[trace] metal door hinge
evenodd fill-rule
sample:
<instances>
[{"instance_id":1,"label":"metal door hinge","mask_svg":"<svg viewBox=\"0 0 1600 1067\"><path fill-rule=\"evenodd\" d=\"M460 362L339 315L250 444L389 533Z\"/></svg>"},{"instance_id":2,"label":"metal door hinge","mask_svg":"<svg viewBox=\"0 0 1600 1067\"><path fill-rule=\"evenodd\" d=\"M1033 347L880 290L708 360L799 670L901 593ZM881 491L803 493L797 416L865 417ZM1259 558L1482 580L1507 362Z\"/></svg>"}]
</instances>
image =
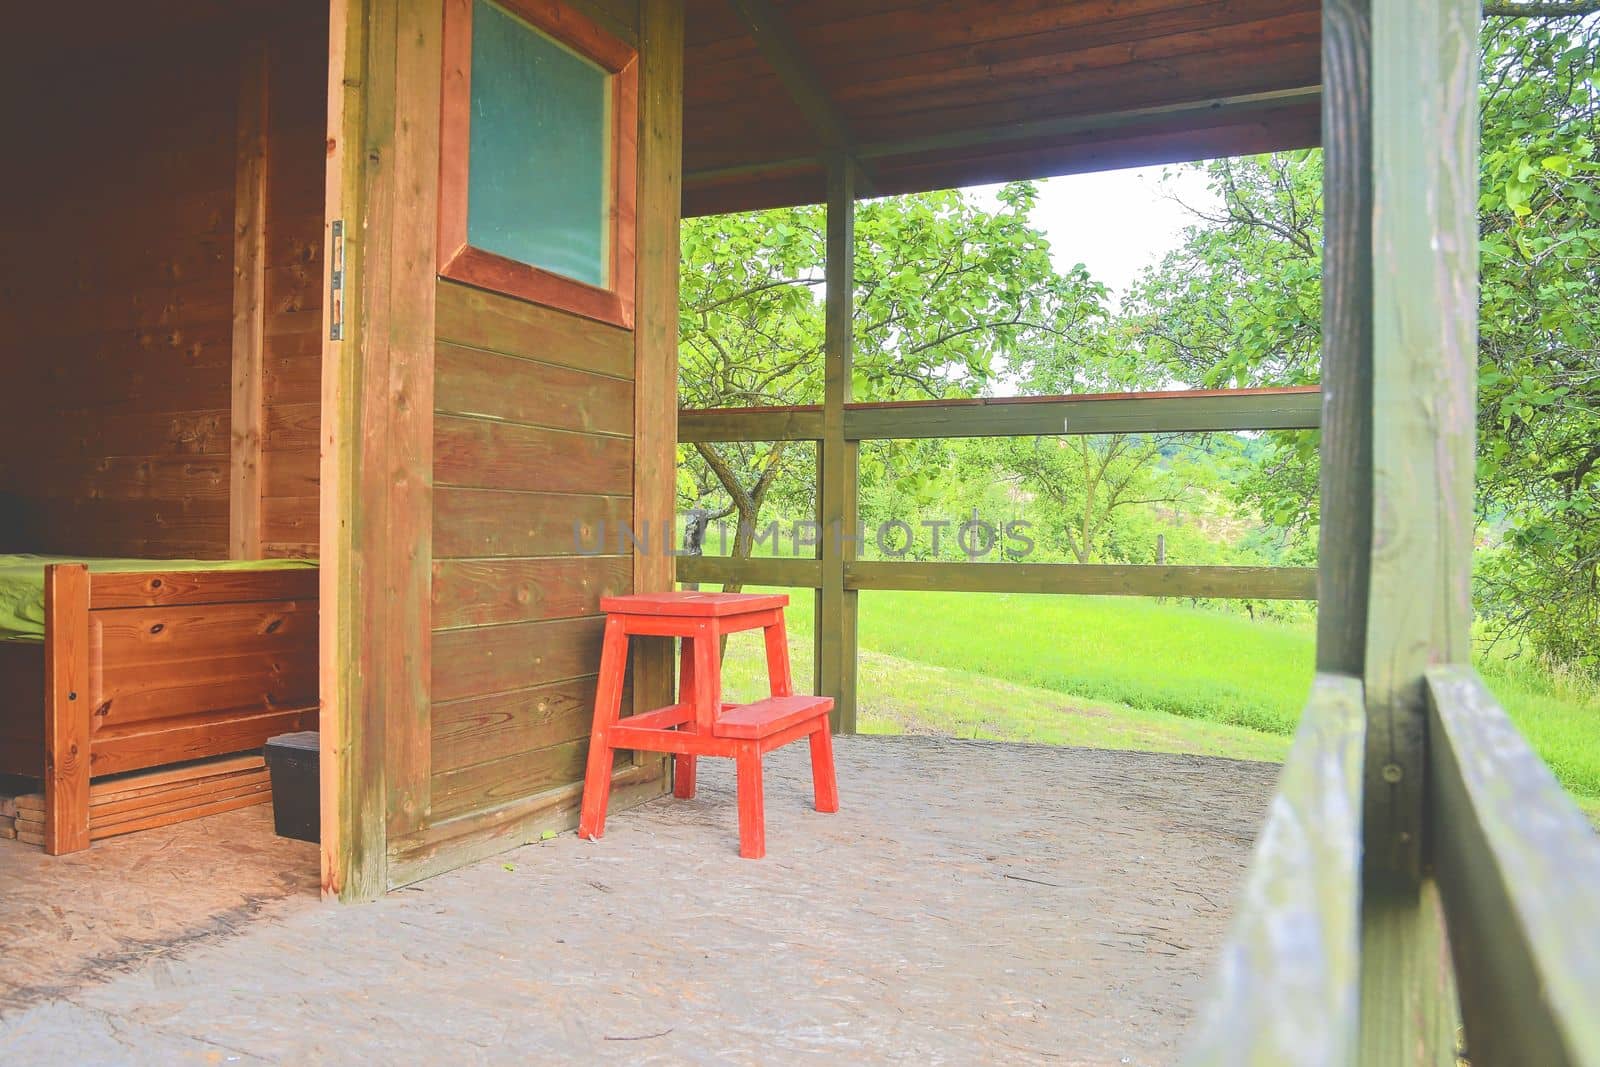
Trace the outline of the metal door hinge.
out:
<instances>
[{"instance_id":1,"label":"metal door hinge","mask_svg":"<svg viewBox=\"0 0 1600 1067\"><path fill-rule=\"evenodd\" d=\"M330 281L329 306L330 340L341 340L343 323L344 235L343 220L336 219L331 222L330 261Z\"/></svg>"}]
</instances>

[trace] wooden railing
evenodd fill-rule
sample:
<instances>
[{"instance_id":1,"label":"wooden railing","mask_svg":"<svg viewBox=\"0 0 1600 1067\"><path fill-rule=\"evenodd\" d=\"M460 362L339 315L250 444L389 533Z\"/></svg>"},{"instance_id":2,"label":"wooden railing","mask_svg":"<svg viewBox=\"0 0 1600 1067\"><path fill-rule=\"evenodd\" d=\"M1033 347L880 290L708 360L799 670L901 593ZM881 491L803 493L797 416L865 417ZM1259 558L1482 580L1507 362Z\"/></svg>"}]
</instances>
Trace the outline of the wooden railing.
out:
<instances>
[{"instance_id":1,"label":"wooden railing","mask_svg":"<svg viewBox=\"0 0 1600 1067\"><path fill-rule=\"evenodd\" d=\"M856 595L860 590L907 590L1215 598L1315 600L1316 569L1218 566L1142 566L857 560L855 452L861 440L1211 432L1314 429L1321 425L1321 390L1305 387L846 404L832 434L821 405L680 411L679 436L683 443L815 441L818 448L818 515L836 517L819 531L817 558L745 558L694 556L678 559L677 576L682 582L753 584L818 589L818 687L837 702L840 728L854 730ZM845 453L847 463L829 464L831 449ZM824 599L837 610L824 617ZM836 595L824 597L831 581ZM824 550L830 538L837 551Z\"/></svg>"},{"instance_id":2,"label":"wooden railing","mask_svg":"<svg viewBox=\"0 0 1600 1067\"><path fill-rule=\"evenodd\" d=\"M1426 837L1428 876L1417 892L1424 906L1440 908L1438 942L1400 947L1363 910L1365 896L1387 892L1364 886L1361 860L1365 708L1362 682L1349 676L1319 675L1263 829L1204 1020L1187 1062L1196 1065L1282 1064L1455 1063L1457 996L1467 1059L1474 1066L1600 1064L1600 839L1471 668L1445 665L1426 674L1430 750ZM1391 997L1400 1009L1435 1017L1433 1048L1383 1050L1362 1039L1359 1005L1362 995ZM1386 976L1389 970L1410 970L1417 986L1407 991Z\"/></svg>"}]
</instances>

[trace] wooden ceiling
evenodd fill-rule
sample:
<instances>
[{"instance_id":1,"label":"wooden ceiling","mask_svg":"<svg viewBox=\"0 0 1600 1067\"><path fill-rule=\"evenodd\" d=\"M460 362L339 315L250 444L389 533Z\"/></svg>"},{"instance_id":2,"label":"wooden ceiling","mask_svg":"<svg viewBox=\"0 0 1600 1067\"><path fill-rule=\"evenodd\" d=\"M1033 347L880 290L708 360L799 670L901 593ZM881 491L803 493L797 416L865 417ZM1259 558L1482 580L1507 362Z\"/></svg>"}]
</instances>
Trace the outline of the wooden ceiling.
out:
<instances>
[{"instance_id":1,"label":"wooden ceiling","mask_svg":"<svg viewBox=\"0 0 1600 1067\"><path fill-rule=\"evenodd\" d=\"M688 0L685 124L685 213L695 215L820 201L826 189L821 158L840 150L861 162L869 196L1316 145L1319 137L1321 0Z\"/></svg>"}]
</instances>

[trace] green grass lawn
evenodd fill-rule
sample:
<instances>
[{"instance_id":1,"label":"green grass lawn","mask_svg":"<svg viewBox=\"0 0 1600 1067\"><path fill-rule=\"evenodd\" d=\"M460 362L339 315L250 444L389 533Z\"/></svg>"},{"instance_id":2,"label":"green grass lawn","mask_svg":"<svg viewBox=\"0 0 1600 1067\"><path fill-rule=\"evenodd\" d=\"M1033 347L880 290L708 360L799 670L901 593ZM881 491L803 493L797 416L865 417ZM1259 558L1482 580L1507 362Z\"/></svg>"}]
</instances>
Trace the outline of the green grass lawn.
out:
<instances>
[{"instance_id":1,"label":"green grass lawn","mask_svg":"<svg viewBox=\"0 0 1600 1067\"><path fill-rule=\"evenodd\" d=\"M1252 621L1243 616L1148 600L963 593L873 592L861 594L860 728L865 732L934 732L959 736L1282 760L1297 722L1313 673L1314 637L1312 625ZM1494 693L1561 781L1591 814L1600 814L1600 694L1515 663L1492 660L1478 664ZM730 641L726 683L732 699L755 697L765 682L755 635L738 635ZM793 594L788 616L797 682L811 679L812 597Z\"/></svg>"}]
</instances>

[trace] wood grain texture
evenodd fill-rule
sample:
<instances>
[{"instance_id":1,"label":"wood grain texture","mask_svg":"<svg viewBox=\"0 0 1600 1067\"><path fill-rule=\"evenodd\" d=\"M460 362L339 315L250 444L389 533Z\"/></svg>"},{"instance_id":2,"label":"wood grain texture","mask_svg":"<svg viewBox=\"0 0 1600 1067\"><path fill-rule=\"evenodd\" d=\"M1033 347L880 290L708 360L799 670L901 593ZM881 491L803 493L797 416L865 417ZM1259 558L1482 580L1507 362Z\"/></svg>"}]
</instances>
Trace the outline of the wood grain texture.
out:
<instances>
[{"instance_id":1,"label":"wood grain texture","mask_svg":"<svg viewBox=\"0 0 1600 1067\"><path fill-rule=\"evenodd\" d=\"M632 381L550 365L528 366L514 357L441 342L437 348L436 410L445 413L488 418L549 428L632 436L634 432L634 389Z\"/></svg>"},{"instance_id":2,"label":"wood grain texture","mask_svg":"<svg viewBox=\"0 0 1600 1067\"><path fill-rule=\"evenodd\" d=\"M87 566L79 564L56 564L45 569L45 779L44 848L53 856L88 848L91 757L90 645L89 640L90 588Z\"/></svg>"},{"instance_id":3,"label":"wood grain texture","mask_svg":"<svg viewBox=\"0 0 1600 1067\"><path fill-rule=\"evenodd\" d=\"M540 839L548 833L570 830L577 826L582 794L582 782L575 782L489 808L438 821L419 832L392 842L390 868L397 885L411 883ZM612 806L617 811L661 795L661 774L658 765L630 766L620 762L613 776Z\"/></svg>"},{"instance_id":4,"label":"wood grain texture","mask_svg":"<svg viewBox=\"0 0 1600 1067\"><path fill-rule=\"evenodd\" d=\"M438 630L548 620L598 614L600 597L629 593L633 583L633 561L625 555L604 556L566 556L525 559L436 561L433 570L433 623Z\"/></svg>"},{"instance_id":5,"label":"wood grain texture","mask_svg":"<svg viewBox=\"0 0 1600 1067\"><path fill-rule=\"evenodd\" d=\"M434 479L435 590L431 810L426 825L396 838L391 855L397 871L436 870L516 843L517 829L561 817L567 791L581 778L599 648L599 598L651 580L671 588L670 556L663 573L655 545L628 540L649 500L665 507L655 525L671 519L675 481L677 233L679 106L671 26L683 17L675 4L629 17L637 27L639 98L627 138L638 145L638 169L625 176L639 196L638 271L627 280L636 331L441 279L437 286ZM665 781L659 759L631 779L645 795Z\"/></svg>"},{"instance_id":6,"label":"wood grain texture","mask_svg":"<svg viewBox=\"0 0 1600 1067\"><path fill-rule=\"evenodd\" d=\"M433 766L436 773L451 771L516 753L542 749L586 736L590 729L596 679L593 675L520 690L435 704L433 708Z\"/></svg>"},{"instance_id":7,"label":"wood grain texture","mask_svg":"<svg viewBox=\"0 0 1600 1067\"><path fill-rule=\"evenodd\" d=\"M315 558L319 553L319 437L321 410L322 309L325 290L323 266L328 94L328 4L299 1L278 11L270 59L269 148L267 172L267 215L262 399L264 424L260 555Z\"/></svg>"},{"instance_id":8,"label":"wood grain texture","mask_svg":"<svg viewBox=\"0 0 1600 1067\"><path fill-rule=\"evenodd\" d=\"M90 621L91 642L98 654L90 676L95 735L157 718L175 718L212 710L314 707L318 701L316 667L317 601L305 601L228 603L170 608L141 608L93 612Z\"/></svg>"},{"instance_id":9,"label":"wood grain texture","mask_svg":"<svg viewBox=\"0 0 1600 1067\"><path fill-rule=\"evenodd\" d=\"M317 598L320 583L317 569L307 567L303 569L278 570L138 572L96 572L92 586L91 607L97 611L119 608L168 607L237 602L313 600Z\"/></svg>"},{"instance_id":10,"label":"wood grain texture","mask_svg":"<svg viewBox=\"0 0 1600 1067\"><path fill-rule=\"evenodd\" d=\"M629 379L634 375L635 347L631 331L441 279L437 289L436 328L439 341L536 360L598 374Z\"/></svg>"},{"instance_id":11,"label":"wood grain texture","mask_svg":"<svg viewBox=\"0 0 1600 1067\"><path fill-rule=\"evenodd\" d=\"M1317 572L1310 568L1203 566L1108 565L862 561L845 564L845 585L852 589L906 589L910 590L1192 597L1273 600L1315 600Z\"/></svg>"},{"instance_id":12,"label":"wood grain texture","mask_svg":"<svg viewBox=\"0 0 1600 1067\"><path fill-rule=\"evenodd\" d=\"M818 512L822 585L817 597L815 665L818 694L833 698L832 722L837 730L854 733L856 720L857 624L857 594L845 584L845 569L856 556L858 445L845 437L845 405L851 401L853 354L855 167L841 156L831 161L827 207L823 435L819 450Z\"/></svg>"},{"instance_id":13,"label":"wood grain texture","mask_svg":"<svg viewBox=\"0 0 1600 1067\"><path fill-rule=\"evenodd\" d=\"M1138 394L1087 394L1075 396L993 398L847 404L844 417L847 440L1027 436L1073 434L1182 432L1319 428L1322 419L1320 389L1313 386L1273 389L1176 391ZM775 408L688 410L680 412L680 435L684 441L819 440L823 432L822 408L813 405Z\"/></svg>"},{"instance_id":14,"label":"wood grain texture","mask_svg":"<svg viewBox=\"0 0 1600 1067\"><path fill-rule=\"evenodd\" d=\"M228 434L229 397L234 321L234 260L241 35L225 20L218 31L221 45L196 50L188 40L160 40L78 69L49 93L5 104L8 148L31 163L0 174L0 195L17 207L8 218L8 239L29 252L1 264L0 363L8 385L0 404L8 456L0 459L0 489L23 499L28 521L13 549L117 555L226 557L229 551ZM152 136L151 116L162 116L160 136Z\"/></svg>"},{"instance_id":15,"label":"wood grain texture","mask_svg":"<svg viewBox=\"0 0 1600 1067\"><path fill-rule=\"evenodd\" d=\"M678 416L678 436L684 442L775 441L819 441L823 435L823 413L819 405L793 407L681 410Z\"/></svg>"},{"instance_id":16,"label":"wood grain texture","mask_svg":"<svg viewBox=\"0 0 1600 1067\"><path fill-rule=\"evenodd\" d=\"M1321 422L1319 389L1315 386L1282 389L1191 391L1160 393L1008 398L946 401L921 401L849 406L845 413L845 436L851 440L935 437L987 437L1074 434L1193 432L1317 428Z\"/></svg>"},{"instance_id":17,"label":"wood grain texture","mask_svg":"<svg viewBox=\"0 0 1600 1067\"><path fill-rule=\"evenodd\" d=\"M1366 695L1369 707L1367 844L1370 874L1388 873L1403 883L1417 879L1423 858L1426 743L1423 671L1434 663L1468 661L1470 650L1474 451L1477 369L1477 4L1472 0L1428 0L1412 4L1376 3L1372 10L1372 294L1372 546L1365 658Z\"/></svg>"},{"instance_id":18,"label":"wood grain texture","mask_svg":"<svg viewBox=\"0 0 1600 1067\"><path fill-rule=\"evenodd\" d=\"M706 583L728 583L821 589L822 562L818 559L753 557L741 559L724 556L684 556L677 560L678 577L683 582Z\"/></svg>"},{"instance_id":19,"label":"wood grain texture","mask_svg":"<svg viewBox=\"0 0 1600 1067\"><path fill-rule=\"evenodd\" d=\"M1362 759L1365 718L1361 682L1350 677L1318 675L1260 837L1197 1033L1184 1059L1192 1065L1293 1064L1339 1066L1356 1064L1360 964Z\"/></svg>"},{"instance_id":20,"label":"wood grain texture","mask_svg":"<svg viewBox=\"0 0 1600 1067\"><path fill-rule=\"evenodd\" d=\"M435 658L432 677L434 700L439 702L533 687L593 674L600 659L603 622L597 617L447 631L435 635Z\"/></svg>"},{"instance_id":21,"label":"wood grain texture","mask_svg":"<svg viewBox=\"0 0 1600 1067\"><path fill-rule=\"evenodd\" d=\"M345 226L341 339L324 342L322 368L320 568L322 595L319 672L323 704L320 838L322 892L348 902L375 899L387 889L386 800L383 703L377 681L382 661L363 626L382 591L360 560L384 550L381 494L374 494L373 443L367 433L367 377L380 372L387 331L390 187L386 169L394 132L395 4L390 0L334 0L330 3L326 212L329 227L337 220ZM322 337L329 337L332 303L323 305ZM325 257L323 285L328 286L331 261Z\"/></svg>"},{"instance_id":22,"label":"wood grain texture","mask_svg":"<svg viewBox=\"0 0 1600 1067\"><path fill-rule=\"evenodd\" d=\"M492 760L437 774L432 784L437 819L493 809L582 779L589 743L586 729L580 731L581 737L531 752L515 752Z\"/></svg>"},{"instance_id":23,"label":"wood grain texture","mask_svg":"<svg viewBox=\"0 0 1600 1067\"><path fill-rule=\"evenodd\" d=\"M495 558L595 554L624 551L623 531L631 524L633 509L631 497L468 489L444 486L436 488L434 499L434 552L436 561L453 558Z\"/></svg>"},{"instance_id":24,"label":"wood grain texture","mask_svg":"<svg viewBox=\"0 0 1600 1067\"><path fill-rule=\"evenodd\" d=\"M414 831L427 818L431 794L429 702L432 637L432 497L434 477L435 311L439 197L443 0L401 3L397 26L396 121L392 165L396 187L391 226L387 367L371 431L384 434L384 449L373 492L381 492L388 542L380 567L385 587L379 627L373 638L381 644L383 661L387 808L390 834Z\"/></svg>"},{"instance_id":25,"label":"wood grain texture","mask_svg":"<svg viewBox=\"0 0 1600 1067\"><path fill-rule=\"evenodd\" d=\"M1323 53L1324 57L1323 138L1325 155L1322 336L1323 432L1321 453L1320 600L1317 641L1318 670L1364 674L1372 535L1372 170L1369 0L1329 0L1324 5Z\"/></svg>"},{"instance_id":26,"label":"wood grain texture","mask_svg":"<svg viewBox=\"0 0 1600 1067\"><path fill-rule=\"evenodd\" d=\"M1436 667L1428 672L1430 757L1429 770L1432 854L1449 930L1471 1063L1486 1066L1532 1063L1560 1065L1600 1063L1600 1021L1593 1009L1600 982L1600 902L1593 889L1600 884L1600 839L1476 674L1467 667Z\"/></svg>"},{"instance_id":27,"label":"wood grain texture","mask_svg":"<svg viewBox=\"0 0 1600 1067\"><path fill-rule=\"evenodd\" d=\"M639 225L634 375L637 384L633 414L635 449L633 479L634 527L646 530L676 530L679 254L679 215L682 199L683 96L685 7L665 0L643 0L639 5L640 50L639 163L638 199ZM673 697L674 671L672 641L640 641L634 660L634 711L646 710L669 702ZM637 545L633 552L632 592L666 592L675 588L675 560L657 534L656 542ZM640 755L636 762L664 771L664 760Z\"/></svg>"},{"instance_id":28,"label":"wood grain texture","mask_svg":"<svg viewBox=\"0 0 1600 1067\"><path fill-rule=\"evenodd\" d=\"M114 774L261 747L271 736L315 728L319 711L314 707L267 710L231 709L142 723L123 729L102 731L93 738L94 770L96 774Z\"/></svg>"},{"instance_id":29,"label":"wood grain texture","mask_svg":"<svg viewBox=\"0 0 1600 1067\"><path fill-rule=\"evenodd\" d=\"M690 4L685 156L691 208L697 215L819 201L826 195L820 157L840 146L843 127L865 157L884 145L872 164L875 192L910 192L1116 166L1218 157L1314 144L1318 133L1304 111L1264 112L1254 118L1207 122L1196 114L1185 133L1152 138L1136 125L1099 123L1077 134L1066 151L1046 146L1016 152L1006 139L1008 128L1026 122L1088 119L1138 108L1161 109L1319 85L1318 5L1307 0L1127 0L1114 4L1048 4L1025 0L987 0L982 4L905 5L885 3L779 5L788 47L775 55L770 43L743 31L735 7ZM775 179L758 168L799 158L809 165L802 174ZM965 149L954 154L916 145L939 136L961 138ZM795 70L809 71L816 90L794 99ZM719 171L724 176L705 184L697 176Z\"/></svg>"},{"instance_id":30,"label":"wood grain texture","mask_svg":"<svg viewBox=\"0 0 1600 1067\"><path fill-rule=\"evenodd\" d=\"M261 473L264 438L264 404L265 265L268 189L269 67L265 42L247 41L240 61L234 208L231 444L230 453L230 559L255 559L261 556Z\"/></svg>"},{"instance_id":31,"label":"wood grain texture","mask_svg":"<svg viewBox=\"0 0 1600 1067\"><path fill-rule=\"evenodd\" d=\"M439 485L534 492L630 495L633 487L634 444L630 438L586 434L440 414L434 423L433 477Z\"/></svg>"}]
</instances>

